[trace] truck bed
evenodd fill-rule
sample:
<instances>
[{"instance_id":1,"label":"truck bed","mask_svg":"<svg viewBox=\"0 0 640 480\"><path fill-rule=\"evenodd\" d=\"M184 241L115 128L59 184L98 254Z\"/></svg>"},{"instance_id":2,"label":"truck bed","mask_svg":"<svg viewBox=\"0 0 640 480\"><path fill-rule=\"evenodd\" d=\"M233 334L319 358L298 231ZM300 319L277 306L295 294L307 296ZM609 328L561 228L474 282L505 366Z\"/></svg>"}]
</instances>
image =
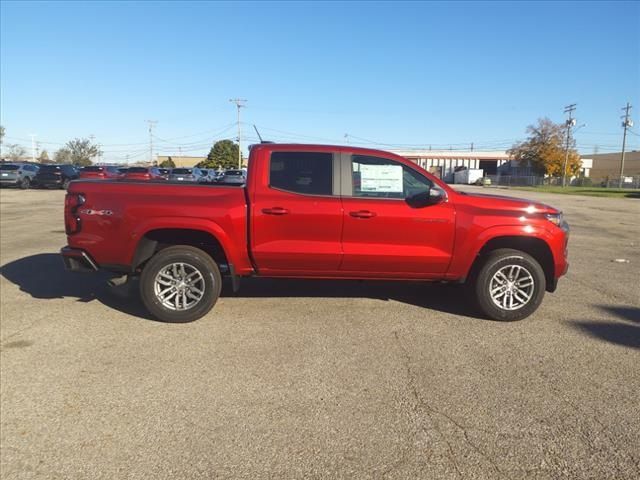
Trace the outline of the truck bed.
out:
<instances>
[{"instance_id":1,"label":"truck bed","mask_svg":"<svg viewBox=\"0 0 640 480\"><path fill-rule=\"evenodd\" d=\"M79 180L71 183L69 192L83 195L85 202L77 211L82 225L79 233L69 237L71 247L85 249L94 252L94 260L99 266L116 270L124 270L131 266L136 249L141 239L154 230L178 228L209 231L218 238L222 237L235 247L235 251L229 252L239 269L250 264L246 254L247 238L247 206L244 186L190 184L163 182L144 182Z\"/></svg>"}]
</instances>

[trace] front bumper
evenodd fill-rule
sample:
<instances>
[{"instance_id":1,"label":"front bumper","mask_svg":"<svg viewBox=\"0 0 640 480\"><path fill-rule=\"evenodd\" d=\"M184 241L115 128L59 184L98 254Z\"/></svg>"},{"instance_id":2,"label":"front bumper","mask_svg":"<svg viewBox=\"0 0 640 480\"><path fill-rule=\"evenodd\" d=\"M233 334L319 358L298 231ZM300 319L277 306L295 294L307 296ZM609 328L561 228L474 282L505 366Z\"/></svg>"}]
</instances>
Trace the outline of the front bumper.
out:
<instances>
[{"instance_id":1,"label":"front bumper","mask_svg":"<svg viewBox=\"0 0 640 480\"><path fill-rule=\"evenodd\" d=\"M98 271L98 266L88 253L83 250L66 246L62 248L60 252L66 269L75 272L88 273Z\"/></svg>"}]
</instances>

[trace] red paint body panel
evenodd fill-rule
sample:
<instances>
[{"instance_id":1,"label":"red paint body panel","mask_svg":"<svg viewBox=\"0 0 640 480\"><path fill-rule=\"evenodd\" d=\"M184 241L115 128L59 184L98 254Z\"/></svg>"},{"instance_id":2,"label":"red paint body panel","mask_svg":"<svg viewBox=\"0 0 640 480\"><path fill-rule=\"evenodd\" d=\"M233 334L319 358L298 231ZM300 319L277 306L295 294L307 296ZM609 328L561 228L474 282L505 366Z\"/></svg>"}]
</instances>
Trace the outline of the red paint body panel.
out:
<instances>
[{"instance_id":1,"label":"red paint body panel","mask_svg":"<svg viewBox=\"0 0 640 480\"><path fill-rule=\"evenodd\" d=\"M564 274L567 267L566 253L567 233L545 218L546 213L558 213L552 207L524 200L486 195L468 195L457 192L410 161L391 153L345 146L261 144L251 148L246 187L112 181L75 181L69 188L69 195L83 194L86 203L79 208L80 231L68 236L69 247L85 250L98 265L130 265L141 238L150 231L167 227L207 231L220 242L229 261L238 275L249 275L297 277L460 280L466 277L480 249L491 239L507 236L536 238L545 242L552 252L555 278ZM421 208L410 208L404 200L353 197L342 195L306 195L278 190L269 186L269 164L271 151L331 152L335 155L354 153L388 158L414 170L429 179L447 193L447 199L441 203Z\"/></svg>"}]
</instances>

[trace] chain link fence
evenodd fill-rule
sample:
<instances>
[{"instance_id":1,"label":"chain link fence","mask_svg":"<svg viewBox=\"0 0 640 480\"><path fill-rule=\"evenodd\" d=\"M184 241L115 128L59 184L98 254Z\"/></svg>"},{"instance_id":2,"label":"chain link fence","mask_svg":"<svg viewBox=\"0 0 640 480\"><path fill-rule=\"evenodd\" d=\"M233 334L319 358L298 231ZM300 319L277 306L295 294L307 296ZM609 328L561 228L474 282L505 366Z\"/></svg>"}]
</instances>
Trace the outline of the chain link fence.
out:
<instances>
[{"instance_id":1,"label":"chain link fence","mask_svg":"<svg viewBox=\"0 0 640 480\"><path fill-rule=\"evenodd\" d=\"M562 177L527 176L505 175L488 175L484 177L490 180L492 186L529 186L533 187L544 186L562 186ZM640 189L640 176L624 177L624 179L615 178L598 181L594 181L588 177L583 177L567 180L567 184L571 186L588 187L636 189Z\"/></svg>"}]
</instances>

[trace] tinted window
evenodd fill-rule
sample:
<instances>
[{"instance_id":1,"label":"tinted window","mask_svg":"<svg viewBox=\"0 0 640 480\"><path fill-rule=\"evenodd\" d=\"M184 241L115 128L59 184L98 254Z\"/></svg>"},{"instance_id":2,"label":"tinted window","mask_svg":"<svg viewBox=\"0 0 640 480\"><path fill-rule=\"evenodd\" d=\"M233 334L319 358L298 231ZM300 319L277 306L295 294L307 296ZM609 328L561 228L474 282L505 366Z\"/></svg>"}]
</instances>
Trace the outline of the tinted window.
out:
<instances>
[{"instance_id":1,"label":"tinted window","mask_svg":"<svg viewBox=\"0 0 640 480\"><path fill-rule=\"evenodd\" d=\"M130 167L129 169L128 167L127 173L147 173L148 169L144 167Z\"/></svg>"},{"instance_id":2,"label":"tinted window","mask_svg":"<svg viewBox=\"0 0 640 480\"><path fill-rule=\"evenodd\" d=\"M241 170L229 170L224 172L224 175L231 176L240 176L244 175L244 172Z\"/></svg>"},{"instance_id":3,"label":"tinted window","mask_svg":"<svg viewBox=\"0 0 640 480\"><path fill-rule=\"evenodd\" d=\"M173 175L174 174L191 174L192 172L192 170L191 169L181 168L176 168L172 170Z\"/></svg>"},{"instance_id":4,"label":"tinted window","mask_svg":"<svg viewBox=\"0 0 640 480\"><path fill-rule=\"evenodd\" d=\"M332 153L298 152L272 152L270 166L270 186L275 188L303 194L332 195L333 157Z\"/></svg>"},{"instance_id":5,"label":"tinted window","mask_svg":"<svg viewBox=\"0 0 640 480\"><path fill-rule=\"evenodd\" d=\"M431 181L417 173L412 169L392 160L377 157L358 155L352 155L352 172L353 196L358 197L393 198L404 199L419 193L426 192L432 187Z\"/></svg>"},{"instance_id":6,"label":"tinted window","mask_svg":"<svg viewBox=\"0 0 640 480\"><path fill-rule=\"evenodd\" d=\"M0 170L10 171L14 171L19 169L19 166L17 165L9 165L3 164L1 165L0 166Z\"/></svg>"},{"instance_id":7,"label":"tinted window","mask_svg":"<svg viewBox=\"0 0 640 480\"><path fill-rule=\"evenodd\" d=\"M94 166L83 167L82 170L84 172L99 172L103 171L104 167Z\"/></svg>"}]
</instances>

